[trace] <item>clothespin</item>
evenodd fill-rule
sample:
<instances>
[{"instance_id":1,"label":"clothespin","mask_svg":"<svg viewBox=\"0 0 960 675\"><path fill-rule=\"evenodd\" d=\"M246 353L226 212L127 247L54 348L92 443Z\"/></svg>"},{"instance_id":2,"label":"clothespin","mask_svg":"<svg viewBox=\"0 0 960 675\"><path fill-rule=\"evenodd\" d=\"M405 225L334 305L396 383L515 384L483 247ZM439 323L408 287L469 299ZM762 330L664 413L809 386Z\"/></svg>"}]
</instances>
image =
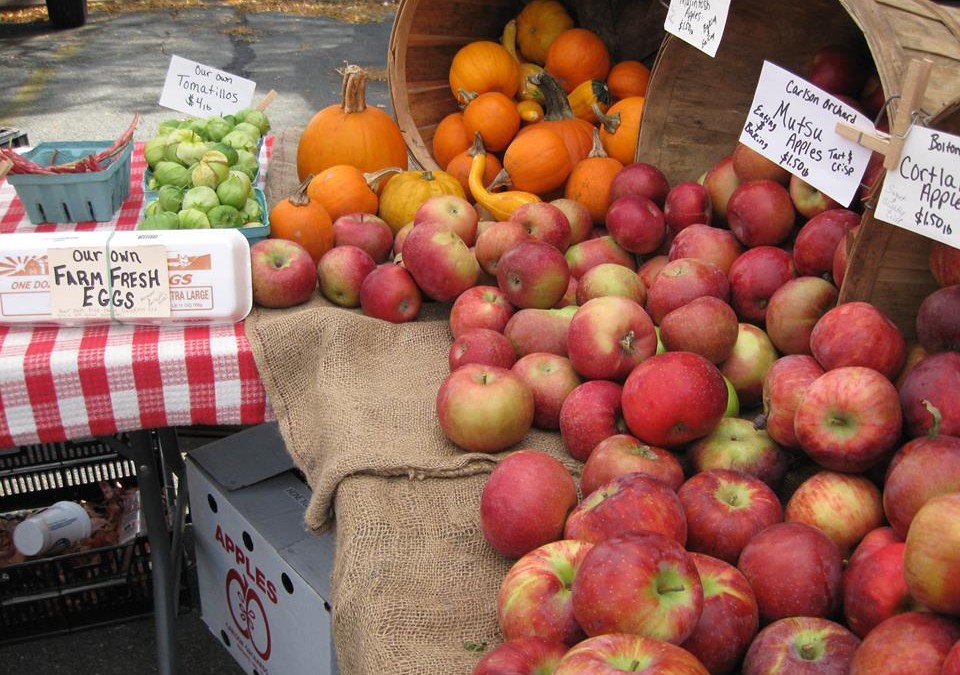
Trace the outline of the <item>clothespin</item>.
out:
<instances>
[{"instance_id":1,"label":"clothespin","mask_svg":"<svg viewBox=\"0 0 960 675\"><path fill-rule=\"evenodd\" d=\"M262 112L269 106L278 95L275 90L271 89L264 97L256 106L256 109Z\"/></svg>"},{"instance_id":2,"label":"clothespin","mask_svg":"<svg viewBox=\"0 0 960 675\"><path fill-rule=\"evenodd\" d=\"M835 130L837 134L884 155L884 167L889 170L897 166L907 134L916 114L920 111L923 95L927 85L933 64L929 59L914 59L909 63L901 91L899 103L891 121L889 134L878 131L866 132L845 122L838 122Z\"/></svg>"}]
</instances>

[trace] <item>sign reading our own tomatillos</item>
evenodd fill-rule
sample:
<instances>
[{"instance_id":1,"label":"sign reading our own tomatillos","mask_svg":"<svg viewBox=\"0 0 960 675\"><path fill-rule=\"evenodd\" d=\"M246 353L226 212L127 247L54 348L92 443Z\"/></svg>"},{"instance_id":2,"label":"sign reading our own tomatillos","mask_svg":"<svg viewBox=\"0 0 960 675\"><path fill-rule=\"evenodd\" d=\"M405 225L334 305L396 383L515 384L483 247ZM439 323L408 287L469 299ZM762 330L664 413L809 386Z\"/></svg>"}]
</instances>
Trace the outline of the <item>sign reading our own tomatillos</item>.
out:
<instances>
[{"instance_id":1,"label":"sign reading our own tomatillos","mask_svg":"<svg viewBox=\"0 0 960 675\"><path fill-rule=\"evenodd\" d=\"M159 101L160 105L192 116L205 118L212 116L230 114L251 106L256 86L255 82L178 56L172 55Z\"/></svg>"},{"instance_id":2,"label":"sign reading our own tomatillos","mask_svg":"<svg viewBox=\"0 0 960 675\"><path fill-rule=\"evenodd\" d=\"M866 132L874 131L873 123L862 114L821 89L779 66L765 61L753 100L739 140L752 148L844 206L849 206L857 192L871 155L871 150L839 135L835 130L838 122L846 122Z\"/></svg>"},{"instance_id":3,"label":"sign reading our own tomatillos","mask_svg":"<svg viewBox=\"0 0 960 675\"><path fill-rule=\"evenodd\" d=\"M715 57L724 31L729 10L730 0L671 0L664 25L665 30L712 57Z\"/></svg>"},{"instance_id":4,"label":"sign reading our own tomatillos","mask_svg":"<svg viewBox=\"0 0 960 675\"><path fill-rule=\"evenodd\" d=\"M108 246L104 247L88 246L73 246L51 247L47 254L51 303L51 317L59 319L91 319L161 317L170 315L170 298L166 247L161 245L131 246Z\"/></svg>"},{"instance_id":5,"label":"sign reading our own tomatillos","mask_svg":"<svg viewBox=\"0 0 960 675\"><path fill-rule=\"evenodd\" d=\"M886 173L874 217L960 249L960 137L923 127L911 126L905 139L897 166Z\"/></svg>"}]
</instances>

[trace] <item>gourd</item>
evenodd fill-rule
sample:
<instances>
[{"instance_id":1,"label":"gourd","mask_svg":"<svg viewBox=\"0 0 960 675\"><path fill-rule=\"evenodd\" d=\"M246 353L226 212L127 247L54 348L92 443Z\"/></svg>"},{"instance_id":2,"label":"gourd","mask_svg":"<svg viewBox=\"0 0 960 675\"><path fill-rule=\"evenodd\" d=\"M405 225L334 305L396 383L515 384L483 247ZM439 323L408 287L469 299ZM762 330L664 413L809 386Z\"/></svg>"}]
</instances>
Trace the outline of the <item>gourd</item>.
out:
<instances>
[{"instance_id":1,"label":"gourd","mask_svg":"<svg viewBox=\"0 0 960 675\"><path fill-rule=\"evenodd\" d=\"M610 90L606 82L600 80L592 79L583 82L567 95L571 110L575 116L593 124L598 122L598 112L605 113L613 102Z\"/></svg>"},{"instance_id":2,"label":"gourd","mask_svg":"<svg viewBox=\"0 0 960 675\"><path fill-rule=\"evenodd\" d=\"M474 201L469 186L469 176L473 161L470 147L454 157L447 165L446 171L458 179L470 201ZM487 154L484 171L481 180L482 184L489 186L498 176L503 167L496 154Z\"/></svg>"},{"instance_id":3,"label":"gourd","mask_svg":"<svg viewBox=\"0 0 960 675\"><path fill-rule=\"evenodd\" d=\"M492 192L487 190L482 180L486 165L487 156L482 144L482 140L478 134L470 151L473 158L468 179L469 190L475 202L487 210L495 220L507 220L514 211L524 204L542 201L536 194L522 191Z\"/></svg>"},{"instance_id":4,"label":"gourd","mask_svg":"<svg viewBox=\"0 0 960 675\"><path fill-rule=\"evenodd\" d=\"M464 92L473 92L480 94L490 91L497 91L510 98L514 98L519 86L519 67L517 61L500 43L487 40L478 40L466 44L457 51L451 62L448 75L449 85L454 96L462 106L467 102L463 97Z\"/></svg>"},{"instance_id":5,"label":"gourd","mask_svg":"<svg viewBox=\"0 0 960 675\"><path fill-rule=\"evenodd\" d=\"M528 124L538 122L544 119L545 112L542 106L534 100L523 100L517 102L516 106L522 123Z\"/></svg>"},{"instance_id":6,"label":"gourd","mask_svg":"<svg viewBox=\"0 0 960 675\"><path fill-rule=\"evenodd\" d=\"M609 50L601 38L594 32L585 28L573 28L558 35L550 45L544 67L546 71L556 79L566 93L570 93L578 84L591 79L605 80L611 67L611 59Z\"/></svg>"},{"instance_id":7,"label":"gourd","mask_svg":"<svg viewBox=\"0 0 960 675\"><path fill-rule=\"evenodd\" d=\"M564 189L564 197L580 202L586 206L595 225L602 224L610 204L611 185L614 178L624 167L623 163L616 159L608 156L604 150L599 135L599 130L594 130L594 142L589 156L573 167Z\"/></svg>"},{"instance_id":8,"label":"gourd","mask_svg":"<svg viewBox=\"0 0 960 675\"><path fill-rule=\"evenodd\" d=\"M634 161L645 101L645 97L633 96L615 102L606 113L600 116L599 135L604 148L608 155L619 160L625 165Z\"/></svg>"},{"instance_id":9,"label":"gourd","mask_svg":"<svg viewBox=\"0 0 960 675\"><path fill-rule=\"evenodd\" d=\"M463 111L464 124L471 137L476 133L480 133L486 149L492 152L498 152L504 150L519 130L521 121L520 114L513 99L499 92L492 91L477 95L462 93L468 101Z\"/></svg>"},{"instance_id":10,"label":"gourd","mask_svg":"<svg viewBox=\"0 0 960 675\"><path fill-rule=\"evenodd\" d=\"M506 149L503 160L504 171L509 178L508 183L515 189L543 195L561 187L571 172L571 163L567 149L561 137L550 128L537 125L515 139Z\"/></svg>"},{"instance_id":11,"label":"gourd","mask_svg":"<svg viewBox=\"0 0 960 675\"><path fill-rule=\"evenodd\" d=\"M314 176L308 186L307 193L310 198L324 207L333 221L344 215L351 213L377 213L379 202L378 194L382 183L387 178L402 171L399 167L389 167L376 172L365 173L350 165L335 165Z\"/></svg>"},{"instance_id":12,"label":"gourd","mask_svg":"<svg viewBox=\"0 0 960 675\"><path fill-rule=\"evenodd\" d=\"M321 109L309 121L300 138L297 151L297 169L300 180L311 174L315 175L332 166L339 164L353 165L363 172L371 172L390 167L399 167L405 170L408 165L408 152L399 126L394 118L379 108L367 106L365 98L367 74L363 68L349 64L342 71L341 101Z\"/></svg>"},{"instance_id":13,"label":"gourd","mask_svg":"<svg viewBox=\"0 0 960 675\"><path fill-rule=\"evenodd\" d=\"M440 170L425 171L417 170L409 170L393 176L386 184L381 192L378 215L389 224L395 235L405 225L412 220L417 210L424 201L431 196L449 194L465 198L465 193L458 180L446 171Z\"/></svg>"},{"instance_id":14,"label":"gourd","mask_svg":"<svg viewBox=\"0 0 960 675\"><path fill-rule=\"evenodd\" d=\"M574 27L574 21L564 5L557 0L530 0L517 16L517 40L520 54L529 62L542 65L546 62L547 53L550 45L558 35Z\"/></svg>"},{"instance_id":15,"label":"gourd","mask_svg":"<svg viewBox=\"0 0 960 675\"><path fill-rule=\"evenodd\" d=\"M307 190L313 175L308 175L291 195L278 201L270 210L269 215L271 238L286 239L299 243L308 251L315 263L334 246L334 234L331 218L322 205L309 197Z\"/></svg>"},{"instance_id":16,"label":"gourd","mask_svg":"<svg viewBox=\"0 0 960 675\"><path fill-rule=\"evenodd\" d=\"M521 101L535 101L543 105L543 94L530 78L543 70L542 66L523 60L518 53L516 41L517 35L517 19L512 19L505 25L500 42L518 63L519 73L519 83L516 98Z\"/></svg>"}]
</instances>

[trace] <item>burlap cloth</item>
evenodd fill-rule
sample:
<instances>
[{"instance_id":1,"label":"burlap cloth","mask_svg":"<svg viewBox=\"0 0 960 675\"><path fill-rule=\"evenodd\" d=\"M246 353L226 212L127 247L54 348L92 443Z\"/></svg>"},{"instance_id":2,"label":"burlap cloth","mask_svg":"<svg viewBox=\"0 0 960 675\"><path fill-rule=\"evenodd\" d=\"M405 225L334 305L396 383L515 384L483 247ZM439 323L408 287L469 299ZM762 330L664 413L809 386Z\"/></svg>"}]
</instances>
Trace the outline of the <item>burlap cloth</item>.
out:
<instances>
[{"instance_id":1,"label":"burlap cloth","mask_svg":"<svg viewBox=\"0 0 960 675\"><path fill-rule=\"evenodd\" d=\"M331 594L335 643L341 672L347 675L382 673L468 674L482 654L479 648L502 642L496 620L496 592L511 563L484 542L479 523L479 498L488 473L502 456L463 452L443 437L435 416L435 395L448 370L447 356L451 338L447 321L449 306L428 302L416 322L396 325L333 306L318 297L306 305L285 310L254 310L245 325L258 367L288 449L314 492L305 517L307 527L319 531L335 523L337 543ZM279 133L267 180L267 200L270 206L297 186L295 162L298 130ZM576 471L579 467L564 450L558 433L532 431L521 445L550 451Z\"/></svg>"}]
</instances>

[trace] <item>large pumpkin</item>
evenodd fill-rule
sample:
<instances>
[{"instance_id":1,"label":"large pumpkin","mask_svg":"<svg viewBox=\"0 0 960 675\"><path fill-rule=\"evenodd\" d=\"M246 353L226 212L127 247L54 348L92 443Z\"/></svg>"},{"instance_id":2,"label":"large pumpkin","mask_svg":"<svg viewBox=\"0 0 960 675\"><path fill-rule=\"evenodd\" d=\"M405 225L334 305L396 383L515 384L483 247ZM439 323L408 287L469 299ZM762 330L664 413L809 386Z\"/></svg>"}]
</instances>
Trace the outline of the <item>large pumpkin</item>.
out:
<instances>
[{"instance_id":1,"label":"large pumpkin","mask_svg":"<svg viewBox=\"0 0 960 675\"><path fill-rule=\"evenodd\" d=\"M308 123L299 141L297 155L297 170L301 181L311 174L317 175L329 167L341 164L351 165L363 172L374 172L387 167L399 167L405 170L408 166L408 151L398 124L394 118L379 108L366 106L365 97L367 72L359 66L349 65L342 72L341 102L326 107L317 112Z\"/></svg>"},{"instance_id":2,"label":"large pumpkin","mask_svg":"<svg viewBox=\"0 0 960 675\"><path fill-rule=\"evenodd\" d=\"M513 98L519 89L519 65L514 57L500 43L486 40L480 40L468 43L459 49L452 59L448 77L451 90L455 98L462 104L466 103L465 95L471 92L480 94L491 91L496 91Z\"/></svg>"},{"instance_id":3,"label":"large pumpkin","mask_svg":"<svg viewBox=\"0 0 960 675\"><path fill-rule=\"evenodd\" d=\"M386 221L395 233L412 220L419 206L428 198L435 195L452 194L466 199L465 193L458 179L445 171L441 170L425 171L411 170L392 177L385 185L380 195L378 215Z\"/></svg>"},{"instance_id":4,"label":"large pumpkin","mask_svg":"<svg viewBox=\"0 0 960 675\"><path fill-rule=\"evenodd\" d=\"M548 49L552 41L561 33L574 27L574 21L563 4L557 0L532 0L526 4L517 17L517 41L521 55L528 61L541 65L545 63Z\"/></svg>"}]
</instances>

